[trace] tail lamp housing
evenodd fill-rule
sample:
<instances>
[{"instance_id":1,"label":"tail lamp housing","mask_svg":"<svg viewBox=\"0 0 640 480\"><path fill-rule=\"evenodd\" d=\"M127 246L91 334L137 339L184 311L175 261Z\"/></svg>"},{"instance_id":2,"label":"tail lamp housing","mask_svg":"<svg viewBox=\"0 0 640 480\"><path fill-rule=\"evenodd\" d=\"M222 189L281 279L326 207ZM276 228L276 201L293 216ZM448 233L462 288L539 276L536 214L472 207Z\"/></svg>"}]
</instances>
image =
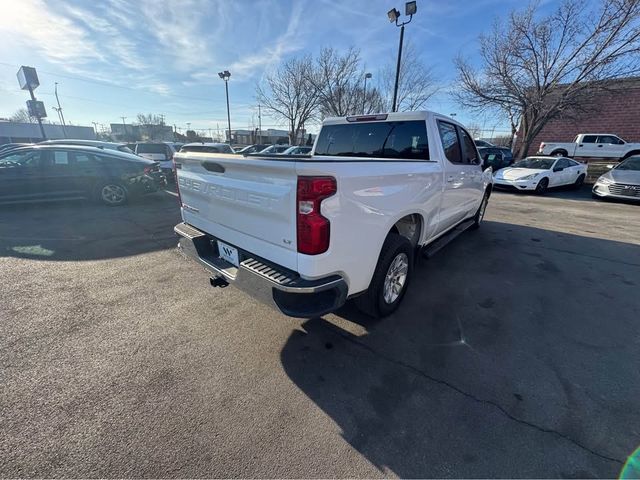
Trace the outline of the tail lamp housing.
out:
<instances>
[{"instance_id":1,"label":"tail lamp housing","mask_svg":"<svg viewBox=\"0 0 640 480\"><path fill-rule=\"evenodd\" d=\"M330 221L321 214L321 204L323 200L336 194L337 186L335 178L323 176L300 176L297 181L297 249L300 254L315 255L326 252L329 248L330 236Z\"/></svg>"}]
</instances>

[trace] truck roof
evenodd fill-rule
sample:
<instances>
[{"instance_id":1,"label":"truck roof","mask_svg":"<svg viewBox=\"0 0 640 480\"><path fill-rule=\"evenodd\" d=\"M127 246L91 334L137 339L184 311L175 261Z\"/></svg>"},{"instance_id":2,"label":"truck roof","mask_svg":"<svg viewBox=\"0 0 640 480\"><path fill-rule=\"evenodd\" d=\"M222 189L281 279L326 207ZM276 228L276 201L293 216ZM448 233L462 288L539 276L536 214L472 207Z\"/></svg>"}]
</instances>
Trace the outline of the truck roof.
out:
<instances>
[{"instance_id":1,"label":"truck roof","mask_svg":"<svg viewBox=\"0 0 640 480\"><path fill-rule=\"evenodd\" d=\"M322 121L322 125L330 125L350 123L376 121L404 121L427 120L434 115L456 124L461 125L459 122L445 115L435 112L427 110L423 110L421 111L399 112L379 113L360 115L352 115L344 117L329 117Z\"/></svg>"}]
</instances>

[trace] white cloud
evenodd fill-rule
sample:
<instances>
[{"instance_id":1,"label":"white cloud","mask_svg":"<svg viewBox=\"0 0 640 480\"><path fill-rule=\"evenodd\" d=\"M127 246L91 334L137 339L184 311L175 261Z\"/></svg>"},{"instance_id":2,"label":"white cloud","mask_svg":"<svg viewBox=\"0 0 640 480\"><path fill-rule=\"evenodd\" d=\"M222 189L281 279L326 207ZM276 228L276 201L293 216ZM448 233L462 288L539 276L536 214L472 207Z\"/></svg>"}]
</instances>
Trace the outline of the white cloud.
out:
<instances>
[{"instance_id":1,"label":"white cloud","mask_svg":"<svg viewBox=\"0 0 640 480\"><path fill-rule=\"evenodd\" d=\"M86 31L67 18L54 12L46 6L42 0L24 0L8 2L3 6L3 20L1 30L4 35L10 35L12 41L37 50L42 54L52 63L64 65L71 65L85 64L92 61L103 61L104 57L100 50L88 35Z\"/></svg>"}]
</instances>

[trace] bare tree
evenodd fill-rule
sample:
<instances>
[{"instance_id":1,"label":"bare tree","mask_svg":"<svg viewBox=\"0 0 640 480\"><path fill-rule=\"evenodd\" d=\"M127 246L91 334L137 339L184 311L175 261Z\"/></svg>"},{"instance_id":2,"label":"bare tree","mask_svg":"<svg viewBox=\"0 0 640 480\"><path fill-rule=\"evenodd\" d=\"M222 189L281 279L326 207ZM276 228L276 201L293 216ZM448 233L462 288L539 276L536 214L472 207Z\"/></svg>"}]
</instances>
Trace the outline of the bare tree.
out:
<instances>
[{"instance_id":1,"label":"bare tree","mask_svg":"<svg viewBox=\"0 0 640 480\"><path fill-rule=\"evenodd\" d=\"M29 114L26 108L20 108L13 113L10 118L11 121L21 123L34 123L33 119Z\"/></svg>"},{"instance_id":2,"label":"bare tree","mask_svg":"<svg viewBox=\"0 0 640 480\"><path fill-rule=\"evenodd\" d=\"M398 86L397 105L397 111L408 111L417 110L425 106L428 101L439 89L435 77L430 69L421 61L413 44L408 42L403 52L401 63ZM396 66L395 62L386 66L382 71L382 90L386 93L385 100L385 110L391 111L392 101L395 82Z\"/></svg>"},{"instance_id":3,"label":"bare tree","mask_svg":"<svg viewBox=\"0 0 640 480\"><path fill-rule=\"evenodd\" d=\"M261 85L256 85L256 98L276 119L287 122L289 133L289 140L291 144L297 143L300 133L304 129L304 124L310 122L316 117L320 101L318 90L310 79L310 74L314 68L313 58L309 55L285 61L276 72L266 76L266 85L264 89Z\"/></svg>"},{"instance_id":4,"label":"bare tree","mask_svg":"<svg viewBox=\"0 0 640 480\"><path fill-rule=\"evenodd\" d=\"M320 99L320 112L322 117L331 116L344 116L357 114L379 112L384 110L384 100L379 89L370 83L366 92L364 83L366 72L358 50L352 47L342 55L333 48L323 48L316 62L315 68L310 74L310 79L318 91Z\"/></svg>"},{"instance_id":5,"label":"bare tree","mask_svg":"<svg viewBox=\"0 0 640 480\"><path fill-rule=\"evenodd\" d=\"M162 139L165 131L164 119L162 115L152 114L146 114L139 113L137 116L137 121L144 131L144 132L149 139L150 140Z\"/></svg>"},{"instance_id":6,"label":"bare tree","mask_svg":"<svg viewBox=\"0 0 640 480\"><path fill-rule=\"evenodd\" d=\"M478 110L499 110L509 119L513 134L520 125L521 135L517 157L525 156L532 142L546 124L557 116L574 117L581 115L591 107L594 96L608 89L613 79L635 75L640 72L640 0L601 0L596 11L586 9L582 0L565 0L555 11L544 17L537 15L537 3L533 3L525 10L511 13L505 21L496 21L491 32L480 37L480 56L483 65L478 73L468 61L460 57L455 60L461 90L454 95L460 104Z\"/></svg>"}]
</instances>

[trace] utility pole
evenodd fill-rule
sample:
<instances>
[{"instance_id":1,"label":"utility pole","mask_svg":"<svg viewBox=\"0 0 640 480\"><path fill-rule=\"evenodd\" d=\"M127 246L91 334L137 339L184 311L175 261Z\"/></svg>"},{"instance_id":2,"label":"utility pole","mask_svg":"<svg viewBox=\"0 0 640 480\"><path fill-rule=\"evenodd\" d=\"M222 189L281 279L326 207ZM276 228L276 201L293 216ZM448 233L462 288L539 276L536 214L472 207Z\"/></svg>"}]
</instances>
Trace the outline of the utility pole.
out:
<instances>
[{"instance_id":1,"label":"utility pole","mask_svg":"<svg viewBox=\"0 0 640 480\"><path fill-rule=\"evenodd\" d=\"M262 105L258 104L258 121L259 125L258 130L258 136L259 138L257 143L260 144L262 143L261 121L261 106Z\"/></svg>"},{"instance_id":2,"label":"utility pole","mask_svg":"<svg viewBox=\"0 0 640 480\"><path fill-rule=\"evenodd\" d=\"M126 140L126 133L127 135L126 129L126 125L125 121L127 117L123 116L122 117L122 122L124 131L123 136L123 140L127 141Z\"/></svg>"},{"instance_id":3,"label":"utility pole","mask_svg":"<svg viewBox=\"0 0 640 480\"><path fill-rule=\"evenodd\" d=\"M177 141L177 128L176 124L173 125L174 129L174 141Z\"/></svg>"},{"instance_id":4,"label":"utility pole","mask_svg":"<svg viewBox=\"0 0 640 480\"><path fill-rule=\"evenodd\" d=\"M57 110L60 117L62 123L63 133L65 137L66 138L67 138L66 129L66 125L61 105L59 99L57 90L58 82L55 82L55 95L58 106Z\"/></svg>"},{"instance_id":5,"label":"utility pole","mask_svg":"<svg viewBox=\"0 0 640 480\"><path fill-rule=\"evenodd\" d=\"M96 134L96 137L98 137L98 122L91 122L94 126L94 130Z\"/></svg>"}]
</instances>

